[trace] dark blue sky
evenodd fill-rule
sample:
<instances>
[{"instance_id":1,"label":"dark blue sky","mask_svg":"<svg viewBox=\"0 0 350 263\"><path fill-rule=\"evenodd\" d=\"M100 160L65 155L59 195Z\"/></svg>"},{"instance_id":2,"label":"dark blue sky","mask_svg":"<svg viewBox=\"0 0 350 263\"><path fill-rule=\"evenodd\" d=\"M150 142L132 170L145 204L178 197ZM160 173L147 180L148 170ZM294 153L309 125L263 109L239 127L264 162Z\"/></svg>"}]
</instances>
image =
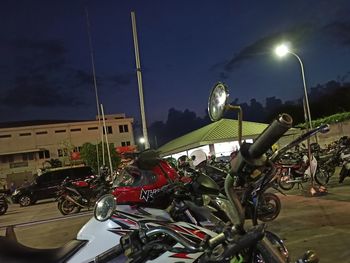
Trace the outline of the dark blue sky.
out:
<instances>
[{"instance_id":1,"label":"dark blue sky","mask_svg":"<svg viewBox=\"0 0 350 263\"><path fill-rule=\"evenodd\" d=\"M232 100L237 97L241 103L255 98L263 103L266 96L275 96L284 100L297 98L303 94L299 63L294 57L276 58L272 52L274 46L282 40L290 41L296 53L300 55L305 66L308 87L344 76L350 71L350 4L348 0L242 1L223 0L217 1L122 1L118 0L100 1L74 1L70 0L50 1L3 0L0 11L0 122L37 119L91 119L97 113L91 71L91 64L84 7L88 8L90 20L99 95L107 113L124 113L139 120L139 104L130 13L133 9L136 13L147 119L148 123L166 119L169 108L173 107L179 110L190 109L200 116L204 115L210 89L218 81L223 81L230 87Z\"/></svg>"}]
</instances>

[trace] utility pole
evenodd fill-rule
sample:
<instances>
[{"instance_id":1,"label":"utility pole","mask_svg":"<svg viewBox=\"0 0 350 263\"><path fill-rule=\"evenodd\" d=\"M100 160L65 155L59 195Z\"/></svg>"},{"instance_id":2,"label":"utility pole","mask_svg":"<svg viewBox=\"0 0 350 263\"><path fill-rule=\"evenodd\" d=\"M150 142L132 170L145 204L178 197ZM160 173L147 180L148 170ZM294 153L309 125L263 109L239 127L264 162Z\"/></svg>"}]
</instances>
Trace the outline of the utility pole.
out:
<instances>
[{"instance_id":1,"label":"utility pole","mask_svg":"<svg viewBox=\"0 0 350 263\"><path fill-rule=\"evenodd\" d=\"M149 149L150 147L148 137L146 120L145 113L144 102L143 91L142 78L140 62L139 54L138 41L137 35L136 22L135 13L131 11L132 28L133 32L133 36L135 53L136 67L138 83L139 91L140 106L141 116L142 123L143 137L145 140L145 149Z\"/></svg>"}]
</instances>

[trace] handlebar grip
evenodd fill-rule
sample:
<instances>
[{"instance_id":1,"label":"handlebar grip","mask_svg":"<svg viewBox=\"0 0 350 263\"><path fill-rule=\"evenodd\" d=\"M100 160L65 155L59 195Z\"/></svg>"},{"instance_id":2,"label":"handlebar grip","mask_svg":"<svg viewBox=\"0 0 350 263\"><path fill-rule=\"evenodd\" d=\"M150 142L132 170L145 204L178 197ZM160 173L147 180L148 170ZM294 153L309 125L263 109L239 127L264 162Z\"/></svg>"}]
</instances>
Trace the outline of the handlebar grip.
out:
<instances>
[{"instance_id":1,"label":"handlebar grip","mask_svg":"<svg viewBox=\"0 0 350 263\"><path fill-rule=\"evenodd\" d=\"M279 115L279 117L272 122L258 137L255 142L251 145L248 151L250 159L251 158L256 158L262 156L273 144L277 142L280 138L288 129L292 127L293 120L291 116L285 113Z\"/></svg>"}]
</instances>

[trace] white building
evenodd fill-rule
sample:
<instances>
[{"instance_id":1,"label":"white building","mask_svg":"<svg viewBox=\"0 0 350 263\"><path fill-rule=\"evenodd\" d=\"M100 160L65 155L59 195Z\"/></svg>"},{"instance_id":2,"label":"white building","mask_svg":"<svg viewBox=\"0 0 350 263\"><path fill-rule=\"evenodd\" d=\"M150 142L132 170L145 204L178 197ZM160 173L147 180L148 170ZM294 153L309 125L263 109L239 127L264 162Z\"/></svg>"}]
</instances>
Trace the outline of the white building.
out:
<instances>
[{"instance_id":1,"label":"white building","mask_svg":"<svg viewBox=\"0 0 350 263\"><path fill-rule=\"evenodd\" d=\"M31 179L32 175L40 168L44 166L47 160L54 159L60 159L64 165L70 165L70 157L72 152L79 152L81 146L87 142L95 144L100 140L101 131L98 120L92 120L90 121L69 121L71 122L55 121L43 123L45 121L15 123L9 124L0 124L0 180L9 182L13 181L18 184L22 182L24 178ZM106 129L109 143L113 143L115 147L122 146L131 146L135 145L133 130L133 118L128 118L123 114L113 114L111 115L105 115Z\"/></svg>"}]
</instances>

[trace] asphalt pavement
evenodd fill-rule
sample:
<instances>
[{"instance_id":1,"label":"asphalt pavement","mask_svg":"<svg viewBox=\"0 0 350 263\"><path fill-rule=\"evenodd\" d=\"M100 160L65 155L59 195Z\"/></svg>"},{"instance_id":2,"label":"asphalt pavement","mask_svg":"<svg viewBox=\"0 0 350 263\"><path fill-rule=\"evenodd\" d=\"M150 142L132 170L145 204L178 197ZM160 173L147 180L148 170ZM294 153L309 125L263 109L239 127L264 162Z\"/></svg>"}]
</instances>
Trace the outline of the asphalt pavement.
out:
<instances>
[{"instance_id":1,"label":"asphalt pavement","mask_svg":"<svg viewBox=\"0 0 350 263\"><path fill-rule=\"evenodd\" d=\"M350 178L346 178L343 184L338 184L338 176L333 176L328 187L328 194L316 197L309 197L306 193L306 184L304 190L296 188L290 191L284 191L288 195L277 194L281 199L282 205L282 209L279 217L272 222L268 223L268 229L278 234L285 242L290 252L292 260L302 255L306 250L311 249L315 250L321 259L320 262L333 262L350 263L350 252L349 248L350 240ZM10 225L16 225L31 221L45 220L61 218L62 220L33 225L17 226L15 230L19 241L26 245L41 248L57 247L74 238L79 230L89 219L92 215L88 212L77 218L68 218L61 215L57 208L57 203L45 201L29 207L20 207L16 204L10 205L8 212L4 215L0 217L0 235L4 234L3 226Z\"/></svg>"}]
</instances>

